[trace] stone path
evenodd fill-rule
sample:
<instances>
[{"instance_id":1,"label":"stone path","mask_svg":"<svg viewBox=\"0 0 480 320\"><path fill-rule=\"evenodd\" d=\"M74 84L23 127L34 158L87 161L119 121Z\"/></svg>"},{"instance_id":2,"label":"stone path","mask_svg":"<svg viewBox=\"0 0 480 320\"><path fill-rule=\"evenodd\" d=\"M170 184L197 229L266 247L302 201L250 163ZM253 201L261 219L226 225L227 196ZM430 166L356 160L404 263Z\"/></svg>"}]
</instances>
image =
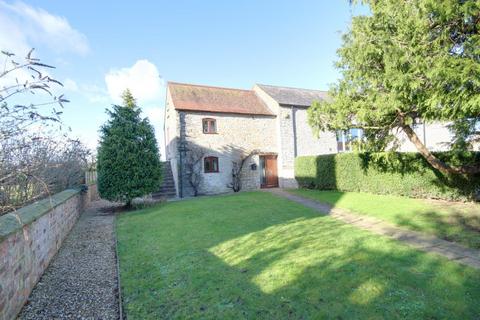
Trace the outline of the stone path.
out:
<instances>
[{"instance_id":1,"label":"stone path","mask_svg":"<svg viewBox=\"0 0 480 320\"><path fill-rule=\"evenodd\" d=\"M65 240L62 246L33 290L26 304L19 315L19 319L119 319L118 289L115 242L114 233L114 213L103 213L101 209L112 205L105 201L98 201L91 204L89 208L83 213L79 220Z\"/></svg>"},{"instance_id":2,"label":"stone path","mask_svg":"<svg viewBox=\"0 0 480 320\"><path fill-rule=\"evenodd\" d=\"M272 193L303 205L325 214L328 214L333 217L344 222L369 231L395 239L401 242L423 251L435 253L443 256L449 259L475 268L480 270L480 250L470 249L454 243L432 236L413 231L407 230L393 225L382 220L371 217L351 213L346 210L331 207L331 205L308 199L289 193L281 189L264 189Z\"/></svg>"}]
</instances>

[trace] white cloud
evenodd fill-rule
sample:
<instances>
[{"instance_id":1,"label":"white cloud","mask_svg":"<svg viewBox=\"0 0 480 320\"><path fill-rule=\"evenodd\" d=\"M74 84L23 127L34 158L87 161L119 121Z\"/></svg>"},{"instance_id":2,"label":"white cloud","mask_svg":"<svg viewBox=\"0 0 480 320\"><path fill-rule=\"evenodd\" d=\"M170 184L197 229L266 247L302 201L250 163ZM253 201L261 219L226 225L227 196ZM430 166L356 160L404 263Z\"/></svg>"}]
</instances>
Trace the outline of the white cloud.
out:
<instances>
[{"instance_id":1,"label":"white cloud","mask_svg":"<svg viewBox=\"0 0 480 320\"><path fill-rule=\"evenodd\" d=\"M165 159L164 133L163 129L164 121L164 109L158 106L149 106L142 109L144 114L149 118L150 122L154 128L160 152L162 159Z\"/></svg>"},{"instance_id":2,"label":"white cloud","mask_svg":"<svg viewBox=\"0 0 480 320\"><path fill-rule=\"evenodd\" d=\"M142 109L144 115L148 117L155 130L158 144L162 156L164 156L164 135L163 133L164 111L163 107L165 99L165 85L155 65L147 60L138 60L130 67L112 70L105 75L105 81L107 86L107 90L112 100L116 103L121 103L121 95L124 90L128 88L136 99L139 105Z\"/></svg>"},{"instance_id":3,"label":"white cloud","mask_svg":"<svg viewBox=\"0 0 480 320\"><path fill-rule=\"evenodd\" d=\"M151 123L153 124L157 124L163 121L164 113L163 108L157 107L148 107L143 110L146 115L150 120Z\"/></svg>"},{"instance_id":4,"label":"white cloud","mask_svg":"<svg viewBox=\"0 0 480 320\"><path fill-rule=\"evenodd\" d=\"M88 100L89 102L94 103L111 103L111 100L109 96L107 91L103 88L96 85L91 85L83 84L85 85L80 85L79 89L80 93L84 95Z\"/></svg>"},{"instance_id":5,"label":"white cloud","mask_svg":"<svg viewBox=\"0 0 480 320\"><path fill-rule=\"evenodd\" d=\"M73 28L70 25L66 18L54 15L41 8L35 8L22 2L17 2L10 4L0 0L0 31L0 48L3 50L9 50L21 55L27 53L30 48L39 44L48 46L49 48L58 53L71 52L83 55L89 52L88 42L86 36Z\"/></svg>"},{"instance_id":6,"label":"white cloud","mask_svg":"<svg viewBox=\"0 0 480 320\"><path fill-rule=\"evenodd\" d=\"M17 69L8 73L4 76L0 78L0 88L7 87L9 87L18 83L20 84L24 84L26 82L32 80L31 75L26 69L22 68L21 69ZM8 63L6 69L14 69L12 68L14 67L9 64Z\"/></svg>"},{"instance_id":7,"label":"white cloud","mask_svg":"<svg viewBox=\"0 0 480 320\"><path fill-rule=\"evenodd\" d=\"M77 83L73 80L69 78L68 78L63 81L64 89L64 90L69 91L75 92L79 90Z\"/></svg>"},{"instance_id":8,"label":"white cloud","mask_svg":"<svg viewBox=\"0 0 480 320\"><path fill-rule=\"evenodd\" d=\"M112 101L109 96L107 91L103 88L94 84L79 84L74 80L70 78L66 78L63 82L63 87L61 90L57 90L57 94L63 93L64 90L68 98L68 93L72 93L79 94L86 98L90 103L111 103Z\"/></svg>"},{"instance_id":9,"label":"white cloud","mask_svg":"<svg viewBox=\"0 0 480 320\"><path fill-rule=\"evenodd\" d=\"M117 102L121 102L121 95L124 90L128 88L139 103L152 101L159 102L161 101L164 94L164 82L159 73L155 65L147 60L137 60L133 66L129 68L113 69L105 75L105 80L108 92L113 100Z\"/></svg>"}]
</instances>

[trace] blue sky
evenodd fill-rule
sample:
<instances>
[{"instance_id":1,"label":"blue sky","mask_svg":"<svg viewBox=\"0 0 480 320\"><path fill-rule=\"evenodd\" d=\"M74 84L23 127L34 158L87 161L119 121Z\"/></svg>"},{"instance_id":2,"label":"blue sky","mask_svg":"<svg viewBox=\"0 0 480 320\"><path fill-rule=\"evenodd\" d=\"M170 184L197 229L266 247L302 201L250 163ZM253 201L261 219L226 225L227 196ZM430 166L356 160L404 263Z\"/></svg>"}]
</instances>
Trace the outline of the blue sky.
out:
<instances>
[{"instance_id":1,"label":"blue sky","mask_svg":"<svg viewBox=\"0 0 480 320\"><path fill-rule=\"evenodd\" d=\"M172 81L240 88L250 88L257 83L317 89L325 89L339 77L333 65L336 58L336 51L341 43L341 33L347 30L352 15L366 12L365 8L351 7L347 1L285 1L257 0L235 1L60 1L39 1L17 2L0 0L0 49L13 51L22 56L29 47L35 47L37 57L57 67L51 74L65 84L64 93L71 101L64 110L64 121L72 130L71 135L79 138L94 149L98 136L98 127L107 120L105 109L118 101L119 94L126 86L132 90L145 114L156 128L159 146L163 147L163 112L166 81Z\"/></svg>"}]
</instances>

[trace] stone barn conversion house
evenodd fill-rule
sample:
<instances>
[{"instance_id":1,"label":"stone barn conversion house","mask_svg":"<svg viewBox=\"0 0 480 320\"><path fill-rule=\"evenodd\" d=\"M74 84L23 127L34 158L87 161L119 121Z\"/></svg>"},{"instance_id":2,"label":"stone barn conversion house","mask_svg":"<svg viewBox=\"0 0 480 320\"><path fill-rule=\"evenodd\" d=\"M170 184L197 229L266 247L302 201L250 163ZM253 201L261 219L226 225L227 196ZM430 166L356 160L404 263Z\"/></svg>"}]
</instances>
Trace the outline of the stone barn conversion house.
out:
<instances>
[{"instance_id":1,"label":"stone barn conversion house","mask_svg":"<svg viewBox=\"0 0 480 320\"><path fill-rule=\"evenodd\" d=\"M233 185L232 173L239 172L239 181L243 190L274 187L291 188L297 186L294 176L294 158L300 156L326 154L350 151L350 142L363 136L360 129L352 129L347 132L321 132L318 137L314 135L307 121L307 108L314 102L327 98L327 93L323 91L257 84L250 90L237 89L169 82L167 88L164 128L167 160L170 164L177 196L181 197L195 195L195 189L198 194L213 194L231 192ZM446 148L445 143L451 140L446 126L439 124L417 126L416 132L431 150L440 151ZM399 134L401 142L400 151L416 151L411 143Z\"/></svg>"},{"instance_id":2,"label":"stone barn conversion house","mask_svg":"<svg viewBox=\"0 0 480 320\"><path fill-rule=\"evenodd\" d=\"M337 148L335 134L328 132L315 139L306 120L306 110L314 100L324 99L326 93L322 91L257 85L251 90L245 90L169 82L167 90L165 122L166 156L171 165L178 197L193 195L192 187L188 180L189 168L189 154L201 149L197 170L202 177L198 190L202 194L211 194L231 191L232 170L240 166L241 161L245 159L240 175L242 190L273 187L296 187L293 168L295 156L337 152Z\"/></svg>"}]
</instances>

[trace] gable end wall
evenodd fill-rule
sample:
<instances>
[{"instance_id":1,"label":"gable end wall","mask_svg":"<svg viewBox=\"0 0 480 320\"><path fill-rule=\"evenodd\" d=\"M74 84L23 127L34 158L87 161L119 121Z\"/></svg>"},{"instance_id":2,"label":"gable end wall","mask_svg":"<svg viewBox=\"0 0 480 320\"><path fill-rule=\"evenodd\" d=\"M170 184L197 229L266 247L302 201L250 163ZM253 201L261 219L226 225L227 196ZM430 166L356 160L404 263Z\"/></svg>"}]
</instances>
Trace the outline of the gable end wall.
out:
<instances>
[{"instance_id":1,"label":"gable end wall","mask_svg":"<svg viewBox=\"0 0 480 320\"><path fill-rule=\"evenodd\" d=\"M203 169L203 159L201 165L201 169L203 180L199 189L200 194L214 194L232 192L228 185L232 180L232 170L233 162L239 162L242 154L248 153L254 150L260 153L277 153L278 147L276 132L276 116L247 115L203 112L184 112L185 137L187 148L202 148L205 152L205 156L211 156L218 157L219 165L219 173L205 173ZM259 156L255 155L247 160L242 171L242 190L247 190L260 188L260 175ZM217 134L204 134L202 128L202 118L212 118L216 120ZM184 196L193 196L193 190L189 184L184 176ZM256 164L256 170L251 169L252 163Z\"/></svg>"}]
</instances>

